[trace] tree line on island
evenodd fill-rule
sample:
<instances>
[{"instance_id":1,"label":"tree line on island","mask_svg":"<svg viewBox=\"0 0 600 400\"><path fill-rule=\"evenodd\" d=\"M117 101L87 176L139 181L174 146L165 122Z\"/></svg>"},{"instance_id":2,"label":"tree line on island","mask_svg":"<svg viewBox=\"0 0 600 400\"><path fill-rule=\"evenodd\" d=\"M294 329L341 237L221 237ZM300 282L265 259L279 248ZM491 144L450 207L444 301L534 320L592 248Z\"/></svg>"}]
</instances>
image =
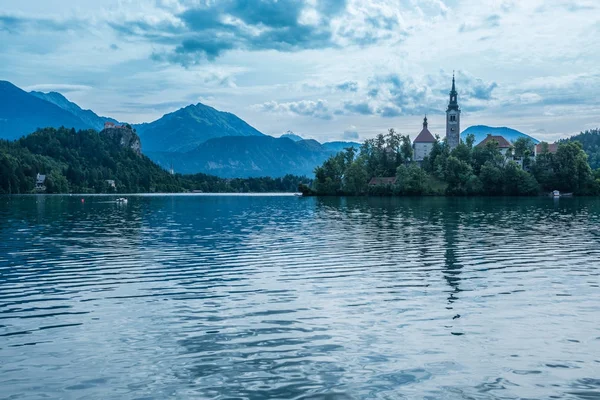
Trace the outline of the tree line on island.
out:
<instances>
[{"instance_id":1,"label":"tree line on island","mask_svg":"<svg viewBox=\"0 0 600 400\"><path fill-rule=\"evenodd\" d=\"M190 175L172 174L166 171L145 156L123 145L121 137L102 134L94 130L84 130L44 128L15 141L0 140L0 194L23 194L35 192L37 174L45 175L44 193L146 193L211 192L215 193L232 192L295 192L300 183L311 183L309 178L289 175L279 178L264 177L260 178L226 179L201 173ZM131 130L138 143L140 138Z\"/></svg>"},{"instance_id":2,"label":"tree line on island","mask_svg":"<svg viewBox=\"0 0 600 400\"><path fill-rule=\"evenodd\" d=\"M349 148L331 157L315 170L315 177L312 186L302 185L298 189L306 195L446 195L461 196L486 195L531 196L556 190L581 195L600 195L600 169L592 170L589 160L595 168L600 167L600 131L596 129L559 142L556 152L550 152L546 143L541 144L542 151L534 157L534 144L529 138L518 138L506 154L502 153L497 142L492 140L481 146L474 146L474 136L470 135L452 150L437 136L429 155L420 164L413 161L413 151L409 137L401 135L390 129L387 134L379 134L376 138L365 140L359 151ZM589 158L583 147L591 153Z\"/></svg>"}]
</instances>

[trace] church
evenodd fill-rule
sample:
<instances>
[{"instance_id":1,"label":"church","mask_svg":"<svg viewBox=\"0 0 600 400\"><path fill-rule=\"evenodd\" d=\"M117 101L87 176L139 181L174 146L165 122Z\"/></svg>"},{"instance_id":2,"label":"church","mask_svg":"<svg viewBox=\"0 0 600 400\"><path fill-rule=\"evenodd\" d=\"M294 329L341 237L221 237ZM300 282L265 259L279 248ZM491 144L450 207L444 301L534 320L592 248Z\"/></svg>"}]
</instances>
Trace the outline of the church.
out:
<instances>
[{"instance_id":1,"label":"church","mask_svg":"<svg viewBox=\"0 0 600 400\"><path fill-rule=\"evenodd\" d=\"M449 101L446 113L446 142L451 150L458 146L460 142L460 120L461 110L458 104L458 95L455 84L455 78L453 74L452 83L452 87L449 96ZM420 162L429 155L436 140L432 133L428 129L428 123L426 115L423 122L423 129L415 139L413 143L414 160Z\"/></svg>"}]
</instances>

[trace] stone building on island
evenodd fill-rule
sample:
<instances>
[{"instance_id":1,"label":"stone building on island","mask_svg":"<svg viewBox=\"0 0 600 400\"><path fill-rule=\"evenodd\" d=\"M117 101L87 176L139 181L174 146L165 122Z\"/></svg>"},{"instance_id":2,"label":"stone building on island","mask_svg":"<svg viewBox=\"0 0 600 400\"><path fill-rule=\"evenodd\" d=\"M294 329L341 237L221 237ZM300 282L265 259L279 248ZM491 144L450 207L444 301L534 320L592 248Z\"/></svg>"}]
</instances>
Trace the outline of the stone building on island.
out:
<instances>
[{"instance_id":1,"label":"stone building on island","mask_svg":"<svg viewBox=\"0 0 600 400\"><path fill-rule=\"evenodd\" d=\"M461 110L458 103L458 93L456 89L455 78L453 74L451 91L449 93L449 101L446 113L446 142L450 150L456 148L460 142L460 122ZM413 142L414 161L419 162L423 161L430 153L434 144L437 140L431 132L429 131L427 117L425 116L422 130Z\"/></svg>"},{"instance_id":2,"label":"stone building on island","mask_svg":"<svg viewBox=\"0 0 600 400\"><path fill-rule=\"evenodd\" d=\"M425 116L423 123L423 129L415 139L413 142L414 161L419 162L423 161L425 157L429 155L433 147L433 145L437 140L429 130L427 117Z\"/></svg>"}]
</instances>

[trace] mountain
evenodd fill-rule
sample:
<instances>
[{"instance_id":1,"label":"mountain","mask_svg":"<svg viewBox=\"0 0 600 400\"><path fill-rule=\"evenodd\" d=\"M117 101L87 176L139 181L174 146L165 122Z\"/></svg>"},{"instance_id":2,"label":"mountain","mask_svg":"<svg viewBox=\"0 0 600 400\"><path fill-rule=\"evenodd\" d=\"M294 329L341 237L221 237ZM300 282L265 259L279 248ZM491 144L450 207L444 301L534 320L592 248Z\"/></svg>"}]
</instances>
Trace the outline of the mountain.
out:
<instances>
[{"instance_id":1,"label":"mountain","mask_svg":"<svg viewBox=\"0 0 600 400\"><path fill-rule=\"evenodd\" d=\"M0 138L4 139L13 140L30 133L41 127L65 127L79 129L89 129L89 125L73 114L52 103L26 92L7 81L0 81Z\"/></svg>"},{"instance_id":2,"label":"mountain","mask_svg":"<svg viewBox=\"0 0 600 400\"><path fill-rule=\"evenodd\" d=\"M513 142L519 138L523 137L531 139L533 143L537 144L540 142L536 139L524 133L518 131L511 128L503 127L491 127L483 125L476 125L468 128L461 133L461 137L464 141L470 133L475 136L475 144L479 143L489 134L502 136L509 141Z\"/></svg>"},{"instance_id":3,"label":"mountain","mask_svg":"<svg viewBox=\"0 0 600 400\"><path fill-rule=\"evenodd\" d=\"M335 152L340 152L345 150L346 148L351 147L355 148L356 150L360 149L361 144L360 143L352 142L338 141L334 141L332 142L327 142L322 144L322 146L328 150Z\"/></svg>"},{"instance_id":4,"label":"mountain","mask_svg":"<svg viewBox=\"0 0 600 400\"><path fill-rule=\"evenodd\" d=\"M30 94L44 100L56 105L64 110L69 112L77 117L90 127L99 131L103 129L105 122L110 122L117 123L119 122L111 118L99 116L90 110L83 110L76 104L70 101L61 94L56 92L43 93L43 92L32 91Z\"/></svg>"},{"instance_id":5,"label":"mountain","mask_svg":"<svg viewBox=\"0 0 600 400\"><path fill-rule=\"evenodd\" d=\"M152 159L160 165L167 168L172 165L177 173L194 173L199 172L228 178L239 177L254 177L263 176L280 177L288 174L312 176L315 167L321 164L334 153L313 140L304 140L296 142L288 138L277 138L266 136L226 137L211 139L201 144L195 149L186 153L168 152L144 152Z\"/></svg>"},{"instance_id":6,"label":"mountain","mask_svg":"<svg viewBox=\"0 0 600 400\"><path fill-rule=\"evenodd\" d=\"M241 137L254 136L264 136L263 134L233 114L219 111L211 107L199 103L195 105L191 105L169 114L153 122L134 125L142 141L144 150L150 152L184 152L193 150L201 144L211 139L228 136L237 136Z\"/></svg>"},{"instance_id":7,"label":"mountain","mask_svg":"<svg viewBox=\"0 0 600 400\"><path fill-rule=\"evenodd\" d=\"M298 135L293 132L288 130L288 131L280 136L282 138L288 138L294 141L298 141L305 140L300 136Z\"/></svg>"}]
</instances>

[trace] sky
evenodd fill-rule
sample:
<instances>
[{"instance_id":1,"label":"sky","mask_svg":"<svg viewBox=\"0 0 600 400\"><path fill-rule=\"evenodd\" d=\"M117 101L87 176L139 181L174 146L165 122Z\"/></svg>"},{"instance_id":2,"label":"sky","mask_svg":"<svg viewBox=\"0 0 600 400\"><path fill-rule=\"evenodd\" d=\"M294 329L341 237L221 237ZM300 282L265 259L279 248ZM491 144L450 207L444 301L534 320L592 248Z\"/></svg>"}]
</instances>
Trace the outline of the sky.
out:
<instances>
[{"instance_id":1,"label":"sky","mask_svg":"<svg viewBox=\"0 0 600 400\"><path fill-rule=\"evenodd\" d=\"M130 123L150 122L189 104L201 103L235 114L264 133L277 136L289 130L309 139L361 141L393 128L414 138L420 131L424 113L428 116L430 131L445 136L445 109L454 71L462 114L462 128L480 124L512 127L542 140L550 141L600 126L600 0L163 0L0 0L0 77L26 90L57 91L84 108Z\"/></svg>"}]
</instances>

